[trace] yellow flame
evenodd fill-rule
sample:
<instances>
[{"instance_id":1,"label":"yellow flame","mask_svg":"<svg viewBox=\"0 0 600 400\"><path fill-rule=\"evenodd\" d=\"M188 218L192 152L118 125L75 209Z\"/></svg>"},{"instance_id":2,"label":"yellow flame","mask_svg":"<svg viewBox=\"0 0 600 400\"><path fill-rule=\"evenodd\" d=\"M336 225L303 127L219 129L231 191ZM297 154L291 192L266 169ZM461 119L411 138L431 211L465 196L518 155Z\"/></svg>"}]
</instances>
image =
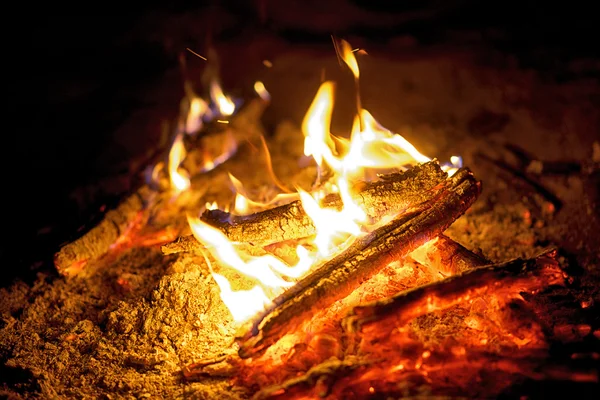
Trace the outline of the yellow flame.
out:
<instances>
[{"instance_id":1,"label":"yellow flame","mask_svg":"<svg viewBox=\"0 0 600 400\"><path fill-rule=\"evenodd\" d=\"M298 193L279 193L269 200L267 201L257 201L250 198L242 182L230 173L229 174L229 178L232 184L235 194L234 206L233 211L236 215L246 215L270 208L276 205L289 202L298 199Z\"/></svg>"},{"instance_id":2,"label":"yellow flame","mask_svg":"<svg viewBox=\"0 0 600 400\"><path fill-rule=\"evenodd\" d=\"M267 90L264 85L262 81L256 81L254 85L254 89L255 91L261 98L262 99L266 101L269 101L271 97L269 92Z\"/></svg>"},{"instance_id":3,"label":"yellow flame","mask_svg":"<svg viewBox=\"0 0 600 400\"><path fill-rule=\"evenodd\" d=\"M351 236L359 236L361 233L361 223L366 221L367 215L359 206L355 204L349 191L347 181L343 179L339 179L336 187L342 199L344 206L341 210L326 208L321 207L318 201L305 191L299 190L300 197L304 211L311 219L316 228L317 233L314 239L314 244L322 257L326 257L336 251L339 245L343 243Z\"/></svg>"},{"instance_id":4,"label":"yellow flame","mask_svg":"<svg viewBox=\"0 0 600 400\"><path fill-rule=\"evenodd\" d=\"M179 167L181 163L187 154L183 142L182 133L177 134L169 153L168 169L171 185L172 188L178 193L188 189L190 186L190 181L187 173L188 172Z\"/></svg>"},{"instance_id":5,"label":"yellow flame","mask_svg":"<svg viewBox=\"0 0 600 400\"><path fill-rule=\"evenodd\" d=\"M332 151L334 144L329 132L334 101L334 83L330 81L325 81L320 87L302 123L302 131L305 137L304 148L304 155L313 157L319 166L321 165L324 156L333 160Z\"/></svg>"},{"instance_id":6,"label":"yellow flame","mask_svg":"<svg viewBox=\"0 0 600 400\"><path fill-rule=\"evenodd\" d=\"M215 103L218 108L220 114L224 116L229 116L233 114L235 110L235 104L230 97L226 96L223 92L218 82L212 81L210 85L210 96L213 103Z\"/></svg>"},{"instance_id":7,"label":"yellow flame","mask_svg":"<svg viewBox=\"0 0 600 400\"><path fill-rule=\"evenodd\" d=\"M257 313L263 310L271 302L260 286L255 286L249 290L242 290L234 291L228 279L222 275L212 272L212 276L219 287L221 294L221 298L230 311L235 322L242 322L247 320Z\"/></svg>"},{"instance_id":8,"label":"yellow flame","mask_svg":"<svg viewBox=\"0 0 600 400\"><path fill-rule=\"evenodd\" d=\"M206 202L205 207L206 210L214 210L218 209L218 203L215 201L211 202Z\"/></svg>"},{"instance_id":9,"label":"yellow flame","mask_svg":"<svg viewBox=\"0 0 600 400\"><path fill-rule=\"evenodd\" d=\"M366 110L362 109L359 116L355 120L352 131L350 143L348 143L349 150L344 160L344 164L348 170L355 170L359 168L376 168L383 169L400 168L408 164L414 164L430 161L430 159L422 154L409 142L405 138L398 134L393 133L379 125L370 113ZM361 130L358 121L359 118L363 121L363 129Z\"/></svg>"},{"instance_id":10,"label":"yellow flame","mask_svg":"<svg viewBox=\"0 0 600 400\"><path fill-rule=\"evenodd\" d=\"M296 250L299 260L295 265L289 266L281 260L269 254L262 256L254 256L246 255L236 249L234 245L221 231L194 217L188 215L188 222L196 239L203 244L208 252L224 266L231 268L246 277L256 281L256 285L249 291L240 291L233 288L232 282L227 281L223 276L212 273L221 289L221 297L230 310L235 321L242 322L247 318L262 310L268 299L264 288L268 288L272 298L283 290L295 284L290 278L297 279L304 275L312 265L312 259L304 247L298 246Z\"/></svg>"},{"instance_id":11,"label":"yellow flame","mask_svg":"<svg viewBox=\"0 0 600 400\"><path fill-rule=\"evenodd\" d=\"M341 52L341 57L351 70L355 78L355 79L359 79L359 69L357 61L354 55L354 51L348 42L344 40L340 40Z\"/></svg>"},{"instance_id":12,"label":"yellow flame","mask_svg":"<svg viewBox=\"0 0 600 400\"><path fill-rule=\"evenodd\" d=\"M194 97L191 101L185 124L185 131L189 134L194 133L198 131L202 128L203 124L202 120L205 115L209 112L209 107L207 103L202 98L198 97Z\"/></svg>"}]
</instances>

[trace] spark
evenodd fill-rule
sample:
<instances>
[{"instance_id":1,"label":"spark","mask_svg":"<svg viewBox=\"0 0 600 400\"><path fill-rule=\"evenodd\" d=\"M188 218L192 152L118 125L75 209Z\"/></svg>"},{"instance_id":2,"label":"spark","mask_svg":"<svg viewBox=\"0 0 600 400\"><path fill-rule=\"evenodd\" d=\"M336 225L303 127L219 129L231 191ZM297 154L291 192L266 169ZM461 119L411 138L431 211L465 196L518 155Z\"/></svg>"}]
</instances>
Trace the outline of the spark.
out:
<instances>
[{"instance_id":1,"label":"spark","mask_svg":"<svg viewBox=\"0 0 600 400\"><path fill-rule=\"evenodd\" d=\"M191 53L204 60L207 61L207 58L194 51L188 47L185 49L187 50Z\"/></svg>"}]
</instances>

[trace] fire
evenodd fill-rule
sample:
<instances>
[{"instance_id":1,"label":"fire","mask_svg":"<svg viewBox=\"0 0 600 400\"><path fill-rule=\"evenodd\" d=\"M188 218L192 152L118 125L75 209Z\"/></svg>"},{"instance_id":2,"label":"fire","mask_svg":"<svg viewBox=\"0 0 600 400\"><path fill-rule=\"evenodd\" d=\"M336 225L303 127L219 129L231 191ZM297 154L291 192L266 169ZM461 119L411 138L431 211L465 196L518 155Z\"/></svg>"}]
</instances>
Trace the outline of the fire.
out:
<instances>
[{"instance_id":1,"label":"fire","mask_svg":"<svg viewBox=\"0 0 600 400\"><path fill-rule=\"evenodd\" d=\"M324 157L328 158L330 163L334 158L330 151L334 146L329 130L333 108L334 88L334 83L330 81L326 81L320 87L302 123L302 131L305 137L304 152L305 156L312 156L318 165L321 165Z\"/></svg>"},{"instance_id":2,"label":"fire","mask_svg":"<svg viewBox=\"0 0 600 400\"><path fill-rule=\"evenodd\" d=\"M212 81L210 85L210 96L213 103L216 104L219 114L225 116L230 116L234 113L236 106L232 99L224 94L222 89L220 85L216 81Z\"/></svg>"},{"instance_id":3,"label":"fire","mask_svg":"<svg viewBox=\"0 0 600 400\"><path fill-rule=\"evenodd\" d=\"M187 134L193 134L197 132L202 128L203 124L203 119L210 111L208 103L203 99L199 97L194 96L191 101L187 117L186 119L185 130Z\"/></svg>"},{"instance_id":4,"label":"fire","mask_svg":"<svg viewBox=\"0 0 600 400\"><path fill-rule=\"evenodd\" d=\"M259 96L265 101L270 101L270 94L267 90L264 85L262 81L256 81L254 85L254 89Z\"/></svg>"},{"instance_id":5,"label":"fire","mask_svg":"<svg viewBox=\"0 0 600 400\"><path fill-rule=\"evenodd\" d=\"M352 48L348 42L344 40L340 40L341 53L341 57L348 66L354 75L355 79L359 79L360 73L359 75L359 70L358 63L354 55Z\"/></svg>"},{"instance_id":6,"label":"fire","mask_svg":"<svg viewBox=\"0 0 600 400\"><path fill-rule=\"evenodd\" d=\"M190 180L186 170L180 169L180 165L187 153L183 141L182 133L178 133L169 152L168 169L172 189L177 193L187 190L190 186Z\"/></svg>"},{"instance_id":7,"label":"fire","mask_svg":"<svg viewBox=\"0 0 600 400\"><path fill-rule=\"evenodd\" d=\"M308 251L301 246L296 249L299 259L296 265L290 266L274 256L268 254L261 256L251 256L238 251L222 232L197 218L188 216L188 221L196 239L205 244L208 252L224 266L231 268L254 282L254 286L249 290L234 290L231 283L223 276L213 271L213 276L221 291L221 297L230 310L235 321L242 322L263 309L273 298L287 288L293 285L294 281L288 278L298 279L312 267L312 261L308 256Z\"/></svg>"},{"instance_id":8,"label":"fire","mask_svg":"<svg viewBox=\"0 0 600 400\"><path fill-rule=\"evenodd\" d=\"M213 121L220 116L230 116L236 111L236 104L232 99L224 94L218 82L213 80L210 85L210 102L188 91L188 95L184 102L184 112L181 116L172 145L170 149L167 163L160 162L147 172L149 181L158 183L160 174L166 163L171 188L178 194L190 188L190 173L180 166L187 154L183 139L184 134L193 136L203 128L205 122ZM238 144L231 131L227 129L219 154L210 154L206 151L202 153L203 159L202 165L195 173L200 173L210 171L226 161L237 152ZM229 120L220 120L215 121L228 124Z\"/></svg>"},{"instance_id":9,"label":"fire","mask_svg":"<svg viewBox=\"0 0 600 400\"><path fill-rule=\"evenodd\" d=\"M304 154L313 158L317 165L319 189L312 193L299 189L297 193L280 195L300 198L303 209L315 225L316 234L308 247L296 247L296 265L289 265L270 254L251 256L229 241L223 233L198 219L192 217L188 218L194 237L203 244L220 266L231 268L254 282L252 289L247 291L237 282L229 280L221 274L212 272L221 290L221 297L230 310L234 320L241 323L264 309L276 295L280 294L321 262L347 246L372 228L365 212L354 200L357 194L352 192L353 184L359 180L370 180L380 173L407 169L411 166L432 160L420 152L405 138L379 125L371 113L362 108L358 92L359 66L351 47L346 41L334 42L339 56L352 71L357 86L357 112L349 138L335 137L329 132L334 104L335 83L327 80L321 84L301 124L301 129L304 136ZM239 215L248 214L271 203L260 203L250 200L240 181L229 175L236 194L233 210ZM330 209L322 206L321 201L325 196L335 192L341 199L344 206L340 209ZM461 161L459 157L453 156L450 164L443 167L450 175L457 170ZM255 91L264 99L268 99L268 93L261 82L255 82ZM333 176L324 182L320 182L323 176ZM220 96L221 104L226 104L226 97Z\"/></svg>"}]
</instances>

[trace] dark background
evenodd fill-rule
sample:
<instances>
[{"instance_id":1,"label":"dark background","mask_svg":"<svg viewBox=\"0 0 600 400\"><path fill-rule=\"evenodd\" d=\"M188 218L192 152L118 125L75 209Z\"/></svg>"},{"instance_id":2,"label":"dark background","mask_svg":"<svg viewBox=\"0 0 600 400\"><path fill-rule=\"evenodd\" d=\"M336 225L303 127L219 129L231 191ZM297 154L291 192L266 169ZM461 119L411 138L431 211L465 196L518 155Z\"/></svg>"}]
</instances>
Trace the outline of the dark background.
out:
<instances>
[{"instance_id":1,"label":"dark background","mask_svg":"<svg viewBox=\"0 0 600 400\"><path fill-rule=\"evenodd\" d=\"M0 252L2 285L6 285L16 277L31 279L39 270L52 270L51 257L61 243L78 236L78 228L91 226L100 216L99 206L115 204L132 183L116 184L78 201L72 195L73 191L114 176L130 176L140 168L130 166L131 153L114 133L138 110L155 100L138 95L164 79L164 73L177 67L179 55L185 46L200 46L207 41L226 42L261 33L275 36L292 46L302 43L324 44L330 41L330 35L361 37L370 42L384 44L396 36L412 37L422 46L444 43L468 47L477 44L515 55L522 67L534 69L553 81L563 81L594 75L598 69L583 69L575 72L567 66L575 59L597 60L599 30L592 7L581 1L557 2L509 1L385 1L349 0L289 2L250 1L179 2L167 6L149 3L142 9L119 15L104 15L96 13L28 16L22 19L19 31L6 33L5 61L9 71L5 73L8 118L4 127L2 152L4 220ZM190 26L173 28L169 21L190 14ZM177 99L181 91L177 87L172 98ZM233 85L236 78L224 76ZM193 16L201 16L196 24Z\"/></svg>"}]
</instances>

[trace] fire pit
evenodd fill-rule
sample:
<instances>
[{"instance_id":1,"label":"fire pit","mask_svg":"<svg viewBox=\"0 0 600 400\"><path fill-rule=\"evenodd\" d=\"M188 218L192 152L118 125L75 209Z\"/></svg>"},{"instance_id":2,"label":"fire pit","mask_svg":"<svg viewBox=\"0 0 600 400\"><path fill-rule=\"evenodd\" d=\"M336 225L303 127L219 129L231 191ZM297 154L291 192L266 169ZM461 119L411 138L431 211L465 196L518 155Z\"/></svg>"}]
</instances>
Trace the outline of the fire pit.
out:
<instances>
[{"instance_id":1,"label":"fire pit","mask_svg":"<svg viewBox=\"0 0 600 400\"><path fill-rule=\"evenodd\" d=\"M239 99L224 92L214 67L204 88L189 82L179 117L171 127L168 150L145 169L144 182L105 215L99 223L56 251L53 263L60 276L48 282L43 275L31 288L18 282L4 292L1 354L8 370L22 372L24 376L4 385L10 395L53 397L108 396L286 399L301 398L381 398L411 396L480 398L529 395L531 382L555 382L588 386L598 382L598 321L586 317L597 301L597 279L589 267L584 270L551 238L552 224L562 225L560 213L574 205L543 183L544 174L577 174L593 181L599 160L597 142L586 162L541 161L511 142L497 144L485 137L446 161L440 154L423 154L406 137L383 127L362 103L361 64L371 56L342 39L332 38L339 68L353 83L354 122L348 131L331 133L336 83L323 78L301 123L278 122L271 133L263 126L263 115L274 103L267 81L253 83L254 95ZM469 122L474 133L482 130L486 122L503 120L495 113L481 112ZM213 63L219 55L210 52L205 62Z\"/></svg>"}]
</instances>

